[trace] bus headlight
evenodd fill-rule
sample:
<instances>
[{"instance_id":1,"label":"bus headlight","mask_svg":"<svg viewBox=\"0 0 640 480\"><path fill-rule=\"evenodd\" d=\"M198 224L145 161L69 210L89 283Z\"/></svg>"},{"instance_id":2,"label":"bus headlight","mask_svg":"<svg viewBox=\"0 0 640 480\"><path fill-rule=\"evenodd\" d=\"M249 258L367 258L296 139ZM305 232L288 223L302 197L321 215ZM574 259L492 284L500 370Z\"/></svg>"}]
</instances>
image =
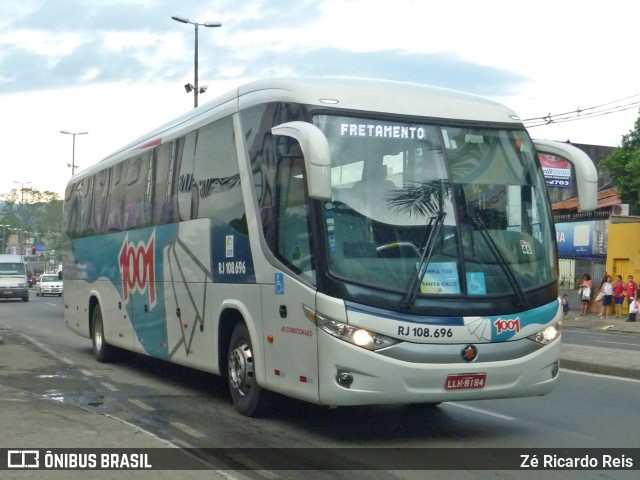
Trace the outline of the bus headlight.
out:
<instances>
[{"instance_id":1,"label":"bus headlight","mask_svg":"<svg viewBox=\"0 0 640 480\"><path fill-rule=\"evenodd\" d=\"M320 329L333 336L354 345L374 351L379 349L384 348L399 342L398 340L387 336L358 327L354 327L342 322L337 321L323 315L303 304L303 309L306 317L315 323Z\"/></svg>"},{"instance_id":2,"label":"bus headlight","mask_svg":"<svg viewBox=\"0 0 640 480\"><path fill-rule=\"evenodd\" d=\"M559 338L560 334L560 329L557 323L546 327L542 330L528 337L526 337L536 342L541 344L546 345L550 343Z\"/></svg>"}]
</instances>

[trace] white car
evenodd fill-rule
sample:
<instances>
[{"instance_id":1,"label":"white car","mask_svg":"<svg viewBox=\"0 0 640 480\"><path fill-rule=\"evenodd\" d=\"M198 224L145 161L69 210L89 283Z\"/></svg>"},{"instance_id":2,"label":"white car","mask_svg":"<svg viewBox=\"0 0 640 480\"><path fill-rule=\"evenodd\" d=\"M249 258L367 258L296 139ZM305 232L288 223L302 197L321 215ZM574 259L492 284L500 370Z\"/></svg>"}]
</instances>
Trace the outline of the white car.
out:
<instances>
[{"instance_id":1,"label":"white car","mask_svg":"<svg viewBox=\"0 0 640 480\"><path fill-rule=\"evenodd\" d=\"M59 278L57 274L44 274L39 277L35 285L36 296L55 295L62 296L63 292L63 282Z\"/></svg>"}]
</instances>

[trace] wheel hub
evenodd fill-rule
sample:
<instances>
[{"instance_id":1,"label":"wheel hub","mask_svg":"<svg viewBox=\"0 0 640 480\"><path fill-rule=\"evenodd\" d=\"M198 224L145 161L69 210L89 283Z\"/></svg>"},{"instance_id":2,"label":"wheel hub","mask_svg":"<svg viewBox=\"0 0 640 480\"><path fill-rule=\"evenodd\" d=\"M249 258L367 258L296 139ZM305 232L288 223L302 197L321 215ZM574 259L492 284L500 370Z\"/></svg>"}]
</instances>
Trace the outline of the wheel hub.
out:
<instances>
[{"instance_id":1,"label":"wheel hub","mask_svg":"<svg viewBox=\"0 0 640 480\"><path fill-rule=\"evenodd\" d=\"M243 395L247 395L253 383L254 372L253 367L252 352L248 345L244 342L230 352L228 370L230 382L233 388Z\"/></svg>"}]
</instances>

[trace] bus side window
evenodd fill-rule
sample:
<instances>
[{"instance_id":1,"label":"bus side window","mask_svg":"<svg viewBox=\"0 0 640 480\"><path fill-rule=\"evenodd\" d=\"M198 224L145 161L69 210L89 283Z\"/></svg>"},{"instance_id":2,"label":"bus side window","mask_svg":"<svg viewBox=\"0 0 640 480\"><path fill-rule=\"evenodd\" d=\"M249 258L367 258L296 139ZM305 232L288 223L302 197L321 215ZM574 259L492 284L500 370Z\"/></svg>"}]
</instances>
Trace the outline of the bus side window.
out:
<instances>
[{"instance_id":1,"label":"bus side window","mask_svg":"<svg viewBox=\"0 0 640 480\"><path fill-rule=\"evenodd\" d=\"M194 197L197 187L194 177L194 168L195 152L197 137L197 131L188 133L185 137L184 142L178 158L178 163L179 167L178 174L178 207L180 216L180 220L185 221L194 218ZM197 211L197 204L195 208Z\"/></svg>"},{"instance_id":2,"label":"bus side window","mask_svg":"<svg viewBox=\"0 0 640 480\"><path fill-rule=\"evenodd\" d=\"M93 230L98 233L102 233L105 221L105 214L107 210L107 200L109 185L109 170L103 170L95 175L94 181L93 204L93 210L91 222L93 227Z\"/></svg>"},{"instance_id":3,"label":"bus side window","mask_svg":"<svg viewBox=\"0 0 640 480\"><path fill-rule=\"evenodd\" d=\"M93 207L92 203L93 199L93 177L86 177L81 182L81 190L77 193L80 193L81 197L80 231L82 236L87 236L94 233L92 226L92 219Z\"/></svg>"},{"instance_id":4,"label":"bus side window","mask_svg":"<svg viewBox=\"0 0 640 480\"><path fill-rule=\"evenodd\" d=\"M124 198L124 208L123 213L124 219L123 226L125 230L136 227L137 209L139 208L140 198L138 198L136 185L140 182L141 170L141 162L139 157L128 159L127 165L126 188Z\"/></svg>"},{"instance_id":5,"label":"bus side window","mask_svg":"<svg viewBox=\"0 0 640 480\"><path fill-rule=\"evenodd\" d=\"M180 220L178 203L180 182L179 181L179 172L183 149L184 149L185 137L180 137L171 141L169 148L168 170L166 178L166 194L159 224L177 223ZM163 147L161 147L161 154L160 159L164 158Z\"/></svg>"},{"instance_id":6,"label":"bus side window","mask_svg":"<svg viewBox=\"0 0 640 480\"><path fill-rule=\"evenodd\" d=\"M311 253L311 239L308 220L308 206L305 180L304 163L302 157L296 156L286 156L280 158L278 162L278 172L276 181L277 229L277 256L295 271L302 272L314 269L313 260Z\"/></svg>"},{"instance_id":7,"label":"bus side window","mask_svg":"<svg viewBox=\"0 0 640 480\"><path fill-rule=\"evenodd\" d=\"M73 237L77 237L79 233L79 220L81 205L80 199L78 197L77 191L81 184L78 183L67 186L65 193L65 203L67 206L63 212L66 231Z\"/></svg>"},{"instance_id":8,"label":"bus side window","mask_svg":"<svg viewBox=\"0 0 640 480\"><path fill-rule=\"evenodd\" d=\"M155 173L155 179L153 205L153 225L160 225L174 222L173 217L169 213L171 210L171 189L169 184L171 171L171 160L170 155L173 143L167 144L163 144L157 148L154 155Z\"/></svg>"},{"instance_id":9,"label":"bus side window","mask_svg":"<svg viewBox=\"0 0 640 480\"><path fill-rule=\"evenodd\" d=\"M127 229L148 227L151 223L150 210L151 205L148 187L150 183L150 151L140 156L133 158L128 161L128 173L127 175L124 212L124 228Z\"/></svg>"},{"instance_id":10,"label":"bus side window","mask_svg":"<svg viewBox=\"0 0 640 480\"><path fill-rule=\"evenodd\" d=\"M195 160L193 168L194 194L196 198L193 205L192 217L203 218L215 218L228 224L232 221L240 218L245 214L236 150L232 118L226 117L199 128L195 152Z\"/></svg>"},{"instance_id":11,"label":"bus side window","mask_svg":"<svg viewBox=\"0 0 640 480\"><path fill-rule=\"evenodd\" d=\"M125 187L125 181L123 177L123 172L126 161L113 166L110 170L110 183L109 194L107 204L107 215L105 227L104 226L106 232L114 232L121 231L123 227L122 218L122 209L124 201Z\"/></svg>"}]
</instances>

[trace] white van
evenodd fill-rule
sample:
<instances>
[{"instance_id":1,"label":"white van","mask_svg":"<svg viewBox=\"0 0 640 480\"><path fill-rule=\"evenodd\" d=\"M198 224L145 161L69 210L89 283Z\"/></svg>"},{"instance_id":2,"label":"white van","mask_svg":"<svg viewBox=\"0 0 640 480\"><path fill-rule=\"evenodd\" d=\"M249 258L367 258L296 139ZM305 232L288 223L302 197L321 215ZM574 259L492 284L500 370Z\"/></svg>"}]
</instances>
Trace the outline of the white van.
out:
<instances>
[{"instance_id":1,"label":"white van","mask_svg":"<svg viewBox=\"0 0 640 480\"><path fill-rule=\"evenodd\" d=\"M15 254L0 254L0 298L21 298L23 302L29 302L29 294L25 263L23 257Z\"/></svg>"}]
</instances>

